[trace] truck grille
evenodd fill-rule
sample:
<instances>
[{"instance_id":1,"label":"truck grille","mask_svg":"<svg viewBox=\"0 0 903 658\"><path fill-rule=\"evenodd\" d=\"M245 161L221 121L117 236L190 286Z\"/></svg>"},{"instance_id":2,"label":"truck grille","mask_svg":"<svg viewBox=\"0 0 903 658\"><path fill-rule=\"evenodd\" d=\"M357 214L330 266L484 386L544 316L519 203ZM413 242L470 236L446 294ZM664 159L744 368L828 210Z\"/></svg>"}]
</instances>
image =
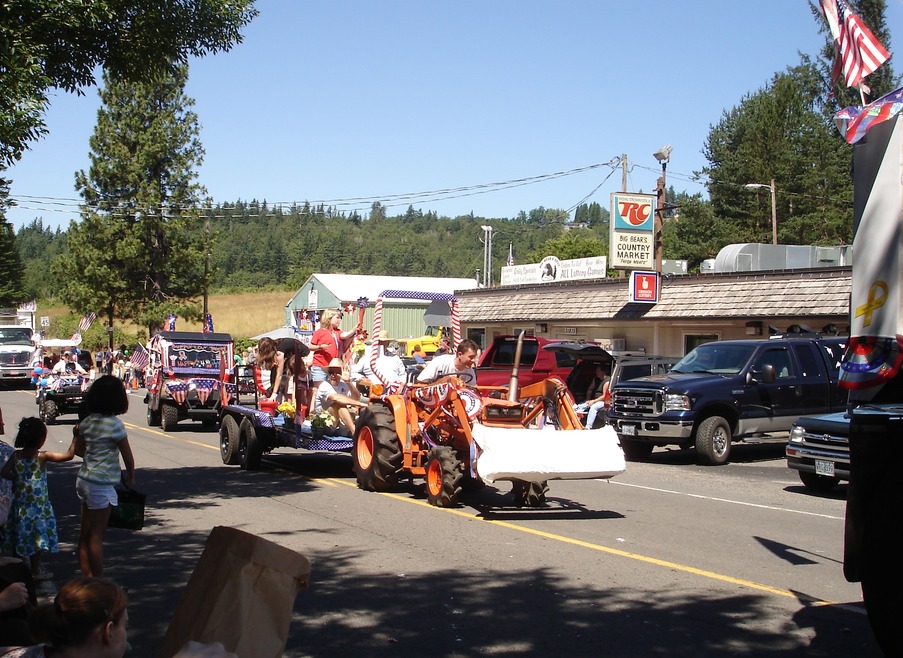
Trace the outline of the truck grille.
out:
<instances>
[{"instance_id":1,"label":"truck grille","mask_svg":"<svg viewBox=\"0 0 903 658\"><path fill-rule=\"evenodd\" d=\"M838 436L827 433L815 431L807 431L802 434L802 444L795 443L795 447L802 447L812 451L827 450L834 454L839 453L849 455L849 445L847 436Z\"/></svg>"},{"instance_id":2,"label":"truck grille","mask_svg":"<svg viewBox=\"0 0 903 658\"><path fill-rule=\"evenodd\" d=\"M0 365L7 366L16 366L23 367L28 365L31 352L26 350L18 352L12 352L0 353Z\"/></svg>"},{"instance_id":3,"label":"truck grille","mask_svg":"<svg viewBox=\"0 0 903 658\"><path fill-rule=\"evenodd\" d=\"M612 408L616 413L631 416L658 417L662 412L663 406L660 391L641 389L624 389L613 392L612 399Z\"/></svg>"}]
</instances>

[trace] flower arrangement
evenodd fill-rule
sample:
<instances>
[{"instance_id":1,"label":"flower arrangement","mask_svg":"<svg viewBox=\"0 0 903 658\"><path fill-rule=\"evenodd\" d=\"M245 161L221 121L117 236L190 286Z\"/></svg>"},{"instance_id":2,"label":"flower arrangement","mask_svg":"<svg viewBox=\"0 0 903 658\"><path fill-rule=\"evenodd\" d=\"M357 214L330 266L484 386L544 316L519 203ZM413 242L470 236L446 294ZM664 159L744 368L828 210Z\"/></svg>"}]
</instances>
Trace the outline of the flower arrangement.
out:
<instances>
[{"instance_id":1,"label":"flower arrangement","mask_svg":"<svg viewBox=\"0 0 903 658\"><path fill-rule=\"evenodd\" d=\"M287 400L278 405L277 410L281 414L288 419L294 419L296 411L296 407L294 402L290 400Z\"/></svg>"},{"instance_id":2,"label":"flower arrangement","mask_svg":"<svg viewBox=\"0 0 903 658\"><path fill-rule=\"evenodd\" d=\"M321 430L330 429L335 427L335 419L327 410L322 410L310 417L311 427L316 430Z\"/></svg>"}]
</instances>

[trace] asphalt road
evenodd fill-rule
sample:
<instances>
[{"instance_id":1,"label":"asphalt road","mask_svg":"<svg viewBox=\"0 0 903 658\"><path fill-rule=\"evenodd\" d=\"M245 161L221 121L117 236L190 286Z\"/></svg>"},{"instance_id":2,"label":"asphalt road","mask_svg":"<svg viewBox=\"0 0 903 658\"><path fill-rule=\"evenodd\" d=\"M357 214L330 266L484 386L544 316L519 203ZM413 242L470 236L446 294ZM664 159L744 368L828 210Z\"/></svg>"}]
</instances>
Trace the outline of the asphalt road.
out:
<instances>
[{"instance_id":1,"label":"asphalt road","mask_svg":"<svg viewBox=\"0 0 903 658\"><path fill-rule=\"evenodd\" d=\"M688 452L657 449L648 463L629 463L627 472L609 481L551 482L547 505L537 509L513 508L507 482L487 487L456 510L428 506L417 482L385 495L357 489L348 455L307 453L283 448L266 459L262 470L249 472L221 464L216 434L188 421L170 434L146 426L141 391L134 391L126 422L138 467L137 488L149 494L147 522L143 531L109 530L105 573L129 589L131 638L135 656L154 656L211 527L228 524L304 553L312 563L311 585L296 600L285 656L696 656L880 656L869 630L858 585L845 582L841 570L845 487L825 496L808 493L785 465L781 445L737 446L727 467L699 467ZM46 560L60 584L76 573L77 505L73 490L77 461L48 467L62 542L62 551ZM0 400L11 443L19 417L37 413L31 391L1 391ZM50 430L47 449L65 449L76 417L64 415Z\"/></svg>"}]
</instances>

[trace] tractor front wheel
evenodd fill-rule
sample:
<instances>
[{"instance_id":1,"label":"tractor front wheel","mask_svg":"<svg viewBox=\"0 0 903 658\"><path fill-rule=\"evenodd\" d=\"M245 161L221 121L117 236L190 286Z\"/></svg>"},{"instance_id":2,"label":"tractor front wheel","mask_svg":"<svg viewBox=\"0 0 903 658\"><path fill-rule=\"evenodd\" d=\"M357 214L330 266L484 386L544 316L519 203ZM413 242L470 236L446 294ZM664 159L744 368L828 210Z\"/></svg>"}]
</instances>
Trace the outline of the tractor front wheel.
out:
<instances>
[{"instance_id":1,"label":"tractor front wheel","mask_svg":"<svg viewBox=\"0 0 903 658\"><path fill-rule=\"evenodd\" d=\"M356 424L353 453L354 459L354 468L359 488L370 491L388 491L397 485L403 462L403 456L395 426L394 418L390 410L380 406L371 405L361 411Z\"/></svg>"},{"instance_id":2,"label":"tractor front wheel","mask_svg":"<svg viewBox=\"0 0 903 658\"><path fill-rule=\"evenodd\" d=\"M450 446L434 446L428 454L426 468L426 491L429 503L439 507L456 507L458 497L462 491L463 465Z\"/></svg>"},{"instance_id":3,"label":"tractor front wheel","mask_svg":"<svg viewBox=\"0 0 903 658\"><path fill-rule=\"evenodd\" d=\"M514 495L516 506L537 507L545 502L548 487L546 481L536 482L530 482L523 480L513 480L512 494Z\"/></svg>"}]
</instances>

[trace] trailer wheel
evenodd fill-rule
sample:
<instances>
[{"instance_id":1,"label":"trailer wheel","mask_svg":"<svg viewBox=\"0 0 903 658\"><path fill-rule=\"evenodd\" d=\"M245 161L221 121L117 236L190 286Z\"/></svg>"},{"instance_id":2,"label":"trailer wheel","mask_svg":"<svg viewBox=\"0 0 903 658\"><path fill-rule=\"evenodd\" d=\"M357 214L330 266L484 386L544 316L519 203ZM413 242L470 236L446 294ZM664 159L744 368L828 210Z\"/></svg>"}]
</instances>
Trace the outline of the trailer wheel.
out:
<instances>
[{"instance_id":1,"label":"trailer wheel","mask_svg":"<svg viewBox=\"0 0 903 658\"><path fill-rule=\"evenodd\" d=\"M712 416L702 421L697 430L695 442L695 448L698 462L703 465L722 465L727 463L730 454L732 437L730 425L725 418L718 416Z\"/></svg>"},{"instance_id":2,"label":"trailer wheel","mask_svg":"<svg viewBox=\"0 0 903 658\"><path fill-rule=\"evenodd\" d=\"M178 422L179 418L178 408L173 404L161 404L161 427L164 432L169 432L174 431Z\"/></svg>"},{"instance_id":3,"label":"trailer wheel","mask_svg":"<svg viewBox=\"0 0 903 658\"><path fill-rule=\"evenodd\" d=\"M45 423L49 425L55 423L56 419L60 414L58 404L54 401L45 399L42 404L40 416Z\"/></svg>"},{"instance_id":4,"label":"trailer wheel","mask_svg":"<svg viewBox=\"0 0 903 658\"><path fill-rule=\"evenodd\" d=\"M824 492L832 490L840 482L839 478L821 475L815 473L804 471L798 471L799 478L804 485L809 489L820 492Z\"/></svg>"},{"instance_id":5,"label":"trailer wheel","mask_svg":"<svg viewBox=\"0 0 903 658\"><path fill-rule=\"evenodd\" d=\"M429 503L439 507L454 507L462 490L463 470L463 465L450 446L434 446L428 453L426 468L426 492Z\"/></svg>"},{"instance_id":6,"label":"trailer wheel","mask_svg":"<svg viewBox=\"0 0 903 658\"><path fill-rule=\"evenodd\" d=\"M523 480L513 480L512 494L514 495L516 506L537 507L545 502L548 486L546 481L534 482L530 482Z\"/></svg>"},{"instance_id":7,"label":"trailer wheel","mask_svg":"<svg viewBox=\"0 0 903 658\"><path fill-rule=\"evenodd\" d=\"M654 448L654 444L647 441L642 441L620 438L620 444L626 458L631 461L640 461L648 458L651 454Z\"/></svg>"},{"instance_id":8,"label":"trailer wheel","mask_svg":"<svg viewBox=\"0 0 903 658\"><path fill-rule=\"evenodd\" d=\"M387 491L397 485L403 461L403 456L396 431L393 415L384 407L371 405L362 410L358 418L354 440L354 468L359 488L370 491Z\"/></svg>"},{"instance_id":9,"label":"trailer wheel","mask_svg":"<svg viewBox=\"0 0 903 658\"><path fill-rule=\"evenodd\" d=\"M223 417L219 430L221 458L224 464L229 465L234 465L239 463L240 453L239 442L240 444L240 431L239 424L233 416L228 415Z\"/></svg>"},{"instance_id":10,"label":"trailer wheel","mask_svg":"<svg viewBox=\"0 0 903 658\"><path fill-rule=\"evenodd\" d=\"M244 418L241 422L239 428L239 463L242 470L253 470L259 468L263 451L254 425L248 418Z\"/></svg>"},{"instance_id":11,"label":"trailer wheel","mask_svg":"<svg viewBox=\"0 0 903 658\"><path fill-rule=\"evenodd\" d=\"M150 403L148 403L146 415L147 419L147 423L149 427L153 427L160 426L162 421L162 415L160 410L158 407L156 410L151 408Z\"/></svg>"}]
</instances>

